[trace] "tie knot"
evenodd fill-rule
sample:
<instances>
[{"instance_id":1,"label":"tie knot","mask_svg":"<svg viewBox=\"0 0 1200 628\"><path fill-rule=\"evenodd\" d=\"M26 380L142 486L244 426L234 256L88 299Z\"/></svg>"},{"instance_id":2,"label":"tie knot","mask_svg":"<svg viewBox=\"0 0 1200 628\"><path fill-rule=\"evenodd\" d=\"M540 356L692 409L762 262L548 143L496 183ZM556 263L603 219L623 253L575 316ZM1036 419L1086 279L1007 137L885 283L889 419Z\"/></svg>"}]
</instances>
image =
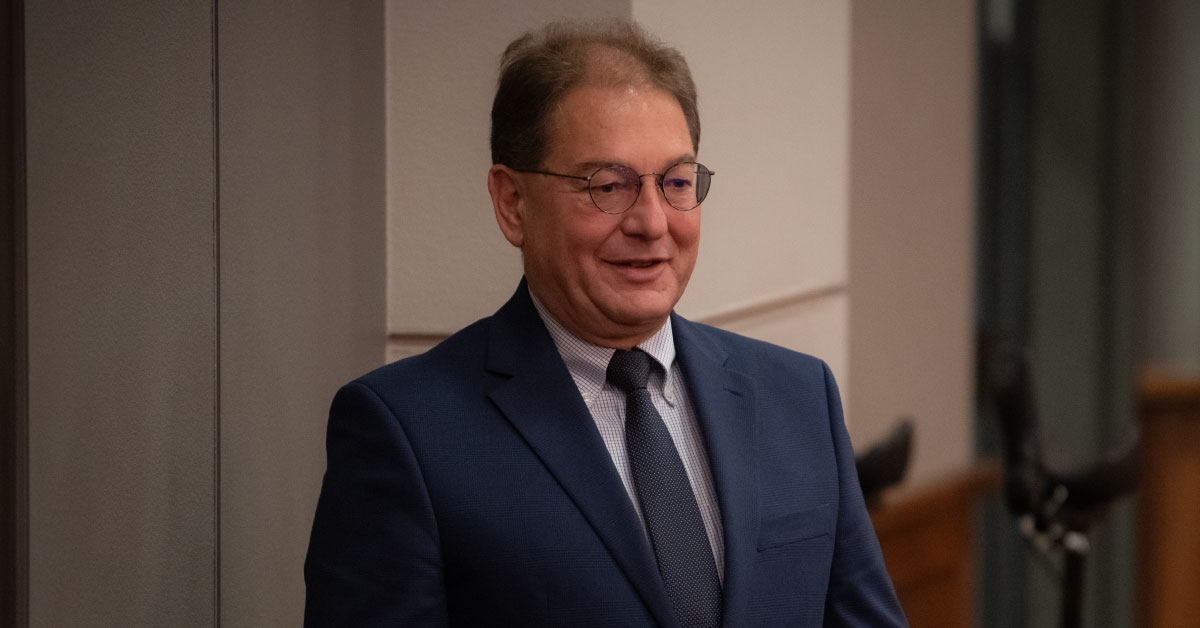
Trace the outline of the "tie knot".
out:
<instances>
[{"instance_id":1,"label":"tie knot","mask_svg":"<svg viewBox=\"0 0 1200 628\"><path fill-rule=\"evenodd\" d=\"M616 350L611 359L606 371L606 379L616 387L626 393L646 387L651 367L651 357L642 350L635 348L628 350Z\"/></svg>"}]
</instances>

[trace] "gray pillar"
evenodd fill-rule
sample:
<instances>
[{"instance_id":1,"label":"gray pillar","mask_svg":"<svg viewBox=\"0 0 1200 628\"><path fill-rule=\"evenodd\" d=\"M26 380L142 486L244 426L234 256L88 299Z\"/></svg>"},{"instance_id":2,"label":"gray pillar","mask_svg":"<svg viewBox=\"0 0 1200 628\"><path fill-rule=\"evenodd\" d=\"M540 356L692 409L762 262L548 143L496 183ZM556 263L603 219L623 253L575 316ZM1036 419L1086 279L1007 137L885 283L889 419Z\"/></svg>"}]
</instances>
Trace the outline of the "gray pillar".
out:
<instances>
[{"instance_id":1,"label":"gray pillar","mask_svg":"<svg viewBox=\"0 0 1200 628\"><path fill-rule=\"evenodd\" d=\"M29 608L30 626L296 626L304 605L301 567L324 463L323 434L329 401L338 385L382 362L385 348L383 2L263 0L196 4L143 1L90 4L50 0L25 6L27 88Z\"/></svg>"},{"instance_id":2,"label":"gray pillar","mask_svg":"<svg viewBox=\"0 0 1200 628\"><path fill-rule=\"evenodd\" d=\"M330 401L339 385L383 363L385 348L385 191L384 10L382 1L300 0L242 0L222 3L219 18L221 252L220 407L221 625L226 628L292 627L301 625L304 594L302 566L325 463L324 435Z\"/></svg>"},{"instance_id":3,"label":"gray pillar","mask_svg":"<svg viewBox=\"0 0 1200 628\"><path fill-rule=\"evenodd\" d=\"M193 626L213 624L216 547L215 477L217 304L211 5L140 2L86 4L50 1L26 4L27 147L28 189L29 589L31 626Z\"/></svg>"}]
</instances>

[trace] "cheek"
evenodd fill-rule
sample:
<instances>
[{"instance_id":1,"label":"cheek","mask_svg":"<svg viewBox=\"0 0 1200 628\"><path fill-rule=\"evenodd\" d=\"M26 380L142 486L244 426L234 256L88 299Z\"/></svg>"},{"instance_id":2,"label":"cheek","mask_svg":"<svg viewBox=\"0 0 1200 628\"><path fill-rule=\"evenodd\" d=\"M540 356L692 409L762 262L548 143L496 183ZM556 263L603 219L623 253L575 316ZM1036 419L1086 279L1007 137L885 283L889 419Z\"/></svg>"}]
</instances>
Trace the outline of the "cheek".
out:
<instances>
[{"instance_id":1,"label":"cheek","mask_svg":"<svg viewBox=\"0 0 1200 628\"><path fill-rule=\"evenodd\" d=\"M552 206L542 206L528 223L528 236L539 255L545 262L560 264L569 260L578 244L576 234L571 223L564 219L560 208Z\"/></svg>"},{"instance_id":2,"label":"cheek","mask_svg":"<svg viewBox=\"0 0 1200 628\"><path fill-rule=\"evenodd\" d=\"M541 234L540 255L542 265L547 272L558 277L558 281L573 290L578 290L593 283L595 274L599 271L598 252L599 248L604 241L604 235L581 229L579 225L557 224Z\"/></svg>"},{"instance_id":3,"label":"cheek","mask_svg":"<svg viewBox=\"0 0 1200 628\"><path fill-rule=\"evenodd\" d=\"M671 230L672 236L681 251L690 251L694 253L698 246L700 235L700 219L699 208L688 212L681 212L676 217L676 221L672 223Z\"/></svg>"},{"instance_id":4,"label":"cheek","mask_svg":"<svg viewBox=\"0 0 1200 628\"><path fill-rule=\"evenodd\" d=\"M619 230L610 216L596 212L599 218L588 216L572 223L568 228L564 229L564 239L572 257L581 261L581 263L596 264L601 251L607 246L612 246L619 242L621 235Z\"/></svg>"}]
</instances>

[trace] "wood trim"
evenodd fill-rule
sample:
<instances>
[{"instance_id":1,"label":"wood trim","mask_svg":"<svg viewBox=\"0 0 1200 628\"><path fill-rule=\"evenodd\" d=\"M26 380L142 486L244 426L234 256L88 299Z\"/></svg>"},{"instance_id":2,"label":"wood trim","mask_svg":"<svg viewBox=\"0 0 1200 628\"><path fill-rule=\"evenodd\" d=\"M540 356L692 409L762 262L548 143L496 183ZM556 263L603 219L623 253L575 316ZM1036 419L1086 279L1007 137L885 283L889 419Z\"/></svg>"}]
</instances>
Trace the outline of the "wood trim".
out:
<instances>
[{"instance_id":1,"label":"wood trim","mask_svg":"<svg viewBox=\"0 0 1200 628\"><path fill-rule=\"evenodd\" d=\"M946 504L972 503L1000 487L1001 468L998 462L986 461L947 479L921 486L911 487L901 487L895 492L886 496L883 506L872 510L871 515L877 529L884 528L888 530L904 528L922 524L931 516L930 510Z\"/></svg>"},{"instance_id":2,"label":"wood trim","mask_svg":"<svg viewBox=\"0 0 1200 628\"><path fill-rule=\"evenodd\" d=\"M1200 416L1200 376L1189 377L1171 374L1153 373L1144 375L1140 383L1139 405L1143 417L1155 417L1165 413L1183 413Z\"/></svg>"},{"instance_id":3,"label":"wood trim","mask_svg":"<svg viewBox=\"0 0 1200 628\"><path fill-rule=\"evenodd\" d=\"M1185 377L1156 374L1142 379L1139 394L1141 428L1142 466L1138 529L1140 553L1139 560L1139 585L1140 625L1169 627L1194 625L1195 618L1200 615L1200 598L1195 595L1200 589L1200 537L1195 533L1200 527L1200 377Z\"/></svg>"},{"instance_id":4,"label":"wood trim","mask_svg":"<svg viewBox=\"0 0 1200 628\"><path fill-rule=\"evenodd\" d=\"M726 307L715 312L691 318L696 322L719 327L727 326L738 321L768 314L773 312L804 305L834 296L847 294L846 285L839 283L792 291L782 294ZM390 344L423 345L433 345L445 340L453 331L428 333L390 332L386 341Z\"/></svg>"},{"instance_id":5,"label":"wood trim","mask_svg":"<svg viewBox=\"0 0 1200 628\"><path fill-rule=\"evenodd\" d=\"M926 628L974 626L976 505L982 497L995 491L999 484L999 466L993 463L985 463L936 484L889 495L882 506L872 510L871 514L889 572L910 624Z\"/></svg>"},{"instance_id":6,"label":"wood trim","mask_svg":"<svg viewBox=\"0 0 1200 628\"><path fill-rule=\"evenodd\" d=\"M768 314L772 312L812 303L826 298L847 293L846 284L839 283L792 291L778 295L730 306L713 313L703 315L693 318L697 322L718 327L727 326L740 320Z\"/></svg>"},{"instance_id":7,"label":"wood trim","mask_svg":"<svg viewBox=\"0 0 1200 628\"><path fill-rule=\"evenodd\" d=\"M415 333L393 332L387 334L387 342L390 344L411 344L415 345L422 344L436 344L444 340L449 337L450 333Z\"/></svg>"}]
</instances>

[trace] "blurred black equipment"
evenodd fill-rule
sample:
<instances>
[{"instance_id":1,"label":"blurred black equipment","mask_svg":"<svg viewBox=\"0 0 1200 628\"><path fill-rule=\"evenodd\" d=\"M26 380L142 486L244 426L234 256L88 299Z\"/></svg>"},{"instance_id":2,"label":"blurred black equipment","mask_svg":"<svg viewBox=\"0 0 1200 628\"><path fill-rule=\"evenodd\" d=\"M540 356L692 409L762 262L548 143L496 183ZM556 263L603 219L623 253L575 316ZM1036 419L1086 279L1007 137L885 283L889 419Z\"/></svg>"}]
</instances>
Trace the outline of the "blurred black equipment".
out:
<instances>
[{"instance_id":1,"label":"blurred black equipment","mask_svg":"<svg viewBox=\"0 0 1200 628\"><path fill-rule=\"evenodd\" d=\"M1029 353L986 338L981 338L979 358L981 403L995 411L1003 434L1004 482L1007 507L1016 519L1020 533L1040 552L1049 554L1060 548L1065 552L1062 588L1061 626L1067 628L1081 627L1085 560L1090 548L1089 529L1103 514L1104 509L1118 498L1134 490L1138 482L1138 446L1136 438L1096 463L1075 471L1063 471L1049 468L1042 453Z\"/></svg>"},{"instance_id":2,"label":"blurred black equipment","mask_svg":"<svg viewBox=\"0 0 1200 628\"><path fill-rule=\"evenodd\" d=\"M883 439L856 457L855 466L864 497L869 505L876 505L883 490L899 483L906 474L910 459L914 430L912 419L906 417Z\"/></svg>"}]
</instances>

